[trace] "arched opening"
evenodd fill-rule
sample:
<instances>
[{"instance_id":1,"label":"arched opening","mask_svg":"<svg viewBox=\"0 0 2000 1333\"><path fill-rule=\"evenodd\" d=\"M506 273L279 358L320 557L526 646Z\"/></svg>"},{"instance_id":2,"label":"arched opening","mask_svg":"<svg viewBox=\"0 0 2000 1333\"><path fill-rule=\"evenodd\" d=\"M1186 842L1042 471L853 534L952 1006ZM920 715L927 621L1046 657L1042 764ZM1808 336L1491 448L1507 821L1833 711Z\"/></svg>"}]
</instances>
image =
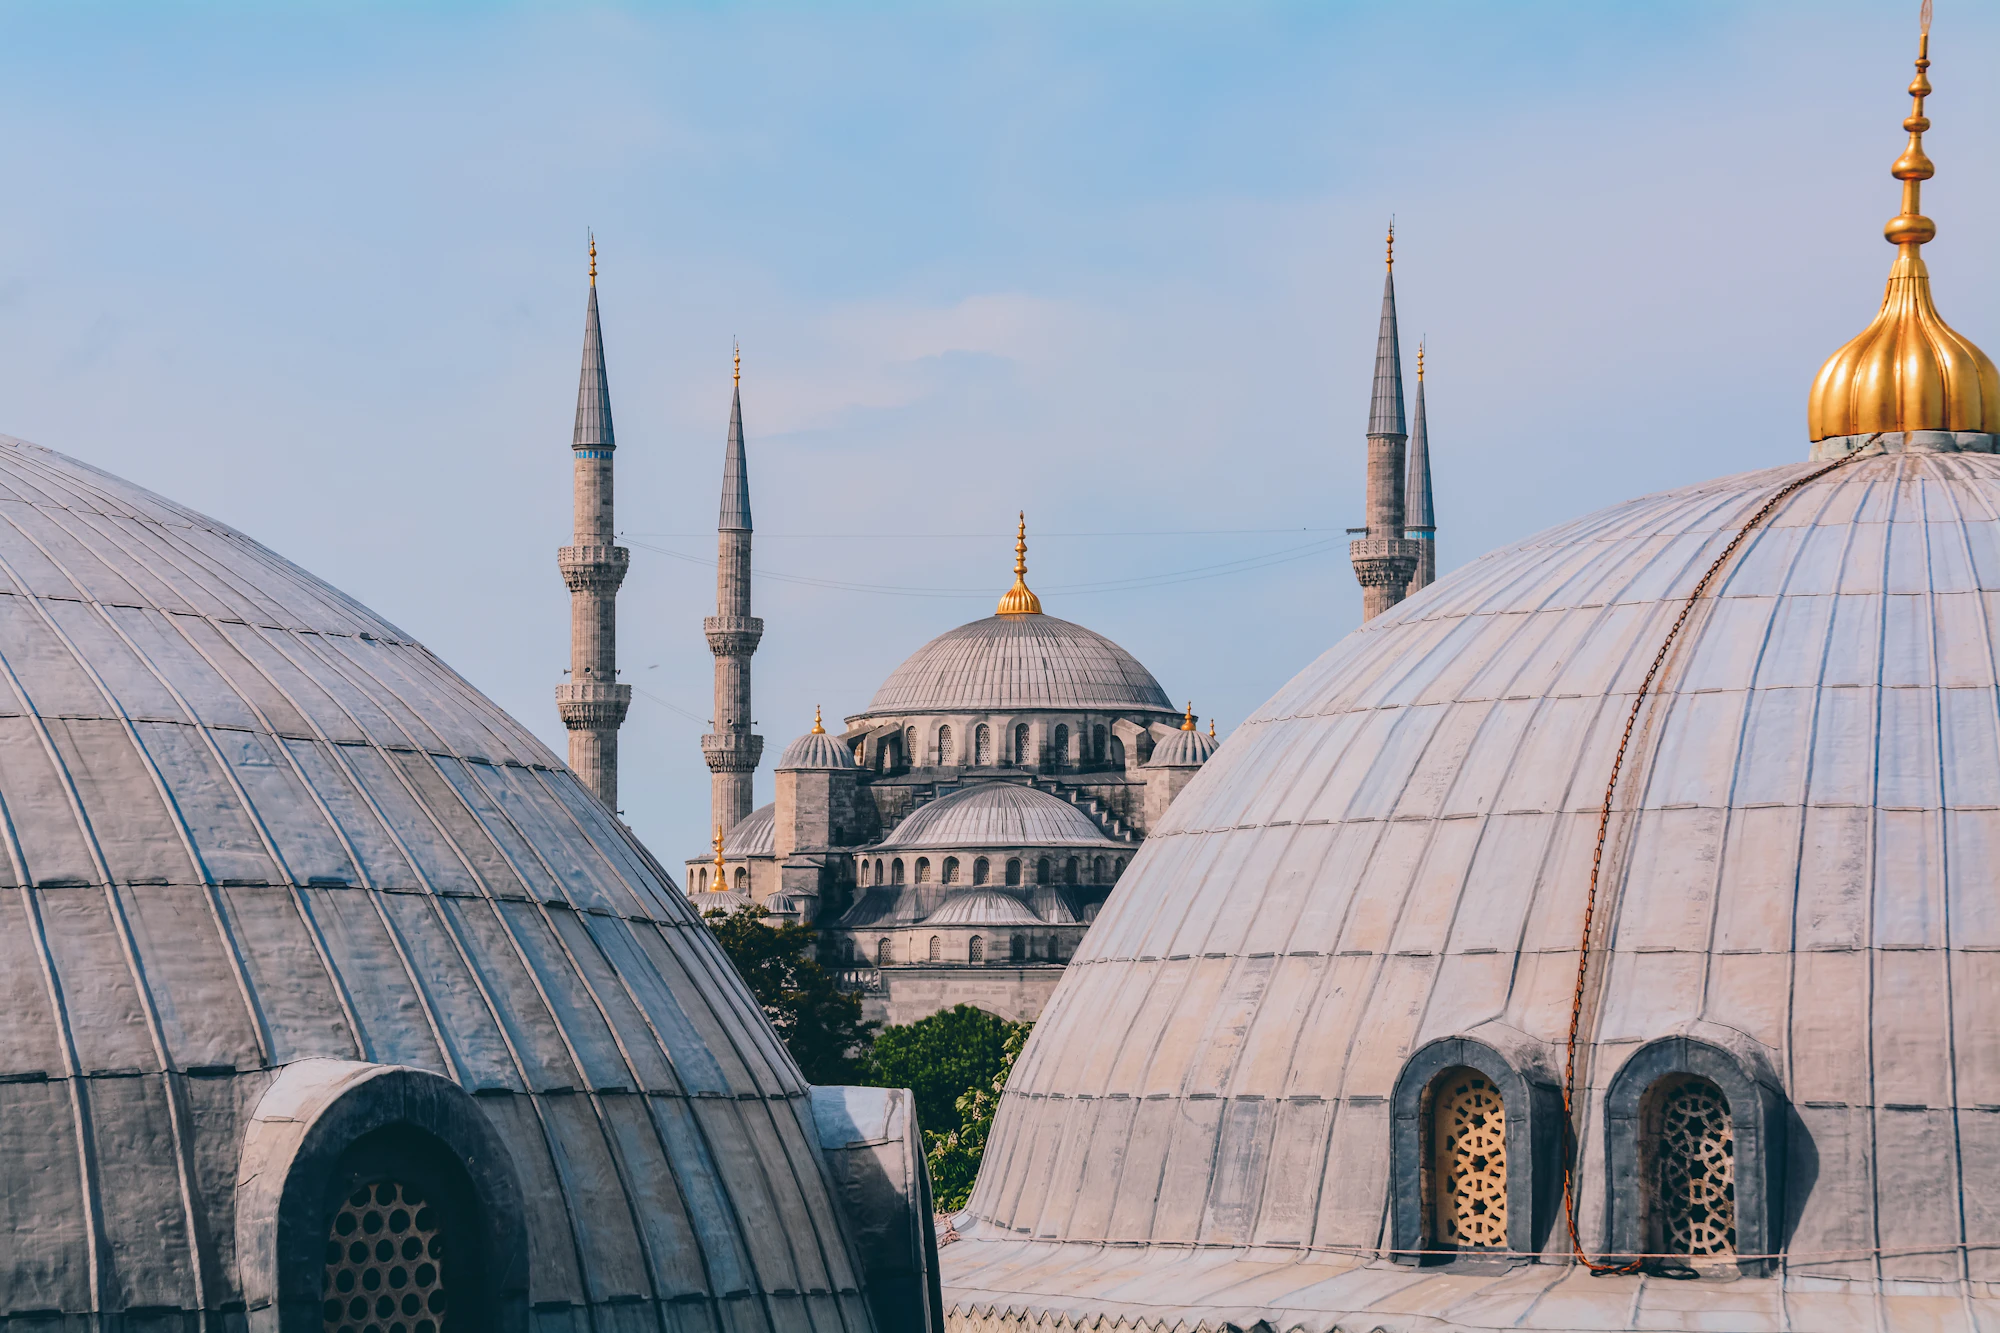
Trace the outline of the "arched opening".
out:
<instances>
[{"instance_id":1,"label":"arched opening","mask_svg":"<svg viewBox=\"0 0 2000 1333\"><path fill-rule=\"evenodd\" d=\"M943 860L941 871L941 882L946 885L951 885L957 883L959 870L959 862L957 858L948 857Z\"/></svg>"},{"instance_id":2,"label":"arched opening","mask_svg":"<svg viewBox=\"0 0 2000 1333\"><path fill-rule=\"evenodd\" d=\"M899 858L891 860L891 873L893 885L902 885L905 881L905 870L903 861Z\"/></svg>"},{"instance_id":3,"label":"arched opening","mask_svg":"<svg viewBox=\"0 0 2000 1333\"><path fill-rule=\"evenodd\" d=\"M1021 883L1022 865L1020 858L1009 858L1005 865L1004 875L1006 886L1017 886Z\"/></svg>"},{"instance_id":4,"label":"arched opening","mask_svg":"<svg viewBox=\"0 0 2000 1333\"><path fill-rule=\"evenodd\" d=\"M975 858L971 882L976 886L988 884L990 872L990 864L988 859L984 857Z\"/></svg>"},{"instance_id":5,"label":"arched opening","mask_svg":"<svg viewBox=\"0 0 2000 1333\"><path fill-rule=\"evenodd\" d=\"M1427 1223L1427 1248L1464 1251L1508 1248L1506 1114L1503 1096L1492 1080L1478 1070L1461 1066L1443 1071L1430 1085Z\"/></svg>"},{"instance_id":6,"label":"arched opening","mask_svg":"<svg viewBox=\"0 0 2000 1333\"><path fill-rule=\"evenodd\" d=\"M874 861L873 868L873 883L879 886L886 882L885 877L884 864L879 858Z\"/></svg>"},{"instance_id":7,"label":"arched opening","mask_svg":"<svg viewBox=\"0 0 2000 1333\"><path fill-rule=\"evenodd\" d=\"M1126 858L1121 856L1115 860L1113 875L1114 880L1121 875L1126 865Z\"/></svg>"},{"instance_id":8,"label":"arched opening","mask_svg":"<svg viewBox=\"0 0 2000 1333\"><path fill-rule=\"evenodd\" d=\"M1050 858L1042 857L1037 859L1036 868L1036 884L1045 885L1050 882L1052 868Z\"/></svg>"},{"instance_id":9,"label":"arched opening","mask_svg":"<svg viewBox=\"0 0 2000 1333\"><path fill-rule=\"evenodd\" d=\"M979 766L989 766L992 762L992 738L990 726L979 723L974 734L974 763Z\"/></svg>"},{"instance_id":10,"label":"arched opening","mask_svg":"<svg viewBox=\"0 0 2000 1333\"><path fill-rule=\"evenodd\" d=\"M984 962L984 943L982 937L975 936L969 941L968 950L968 961L975 964Z\"/></svg>"},{"instance_id":11,"label":"arched opening","mask_svg":"<svg viewBox=\"0 0 2000 1333\"><path fill-rule=\"evenodd\" d=\"M892 940L888 937L882 937L877 940L876 953L877 966L888 966L892 961Z\"/></svg>"},{"instance_id":12,"label":"arched opening","mask_svg":"<svg viewBox=\"0 0 2000 1333\"><path fill-rule=\"evenodd\" d=\"M946 724L938 728L936 751L936 761L939 766L950 766L954 761L952 729Z\"/></svg>"},{"instance_id":13,"label":"arched opening","mask_svg":"<svg viewBox=\"0 0 2000 1333\"><path fill-rule=\"evenodd\" d=\"M928 858L920 857L915 862L914 872L915 883L922 884L929 882L931 867Z\"/></svg>"},{"instance_id":14,"label":"arched opening","mask_svg":"<svg viewBox=\"0 0 2000 1333\"><path fill-rule=\"evenodd\" d=\"M1105 857L1099 856L1094 859L1093 868L1093 883L1103 883L1107 881L1109 863Z\"/></svg>"},{"instance_id":15,"label":"arched opening","mask_svg":"<svg viewBox=\"0 0 2000 1333\"><path fill-rule=\"evenodd\" d=\"M1079 858L1073 856L1066 859L1064 870L1064 883L1068 885L1074 885L1078 883L1079 879L1080 862Z\"/></svg>"},{"instance_id":16,"label":"arched opening","mask_svg":"<svg viewBox=\"0 0 2000 1333\"><path fill-rule=\"evenodd\" d=\"M1025 941L1023 936L1016 934L1010 938L1010 960L1017 962L1022 961L1025 956Z\"/></svg>"},{"instance_id":17,"label":"arched opening","mask_svg":"<svg viewBox=\"0 0 2000 1333\"><path fill-rule=\"evenodd\" d=\"M1014 730L1014 763L1027 766L1031 761L1030 746L1030 730L1027 724L1017 724Z\"/></svg>"},{"instance_id":18,"label":"arched opening","mask_svg":"<svg viewBox=\"0 0 2000 1333\"><path fill-rule=\"evenodd\" d=\"M696 883L698 891L706 891L708 884L708 873L706 867L697 870L696 875Z\"/></svg>"},{"instance_id":19,"label":"arched opening","mask_svg":"<svg viewBox=\"0 0 2000 1333\"><path fill-rule=\"evenodd\" d=\"M1107 730L1102 724L1093 728L1092 737L1092 761L1100 765L1104 763L1107 755Z\"/></svg>"},{"instance_id":20,"label":"arched opening","mask_svg":"<svg viewBox=\"0 0 2000 1333\"><path fill-rule=\"evenodd\" d=\"M1123 740L1114 734L1110 740L1110 761L1112 767L1122 769L1126 767L1126 754Z\"/></svg>"},{"instance_id":21,"label":"arched opening","mask_svg":"<svg viewBox=\"0 0 2000 1333\"><path fill-rule=\"evenodd\" d=\"M913 725L905 728L902 752L911 764L915 764L921 756L916 729Z\"/></svg>"},{"instance_id":22,"label":"arched opening","mask_svg":"<svg viewBox=\"0 0 2000 1333\"><path fill-rule=\"evenodd\" d=\"M1069 728L1065 725L1059 725L1055 728L1051 751L1051 760L1054 767L1058 769L1064 767L1068 760L1069 738Z\"/></svg>"},{"instance_id":23,"label":"arched opening","mask_svg":"<svg viewBox=\"0 0 2000 1333\"><path fill-rule=\"evenodd\" d=\"M929 938L928 951L928 961L935 963L941 961L941 937L933 936Z\"/></svg>"},{"instance_id":24,"label":"arched opening","mask_svg":"<svg viewBox=\"0 0 2000 1333\"><path fill-rule=\"evenodd\" d=\"M1737 1249L1734 1133L1729 1099L1713 1081L1694 1075L1678 1074L1659 1080L1648 1093L1643 1118L1649 1200L1648 1246L1652 1253L1692 1257L1732 1255Z\"/></svg>"},{"instance_id":25,"label":"arched opening","mask_svg":"<svg viewBox=\"0 0 2000 1333\"><path fill-rule=\"evenodd\" d=\"M1136 740L1138 762L1142 766L1150 761L1154 751L1155 743L1150 731L1140 733Z\"/></svg>"},{"instance_id":26,"label":"arched opening","mask_svg":"<svg viewBox=\"0 0 2000 1333\"><path fill-rule=\"evenodd\" d=\"M443 1199L433 1200L419 1184L386 1177L357 1187L337 1204L329 1227L322 1276L322 1313L325 1328L400 1327L412 1333L437 1333L453 1310L453 1298L471 1300L466 1263L450 1243L453 1231Z\"/></svg>"},{"instance_id":27,"label":"arched opening","mask_svg":"<svg viewBox=\"0 0 2000 1333\"><path fill-rule=\"evenodd\" d=\"M749 884L747 868L740 866L734 870L734 886L737 892L747 892Z\"/></svg>"}]
</instances>

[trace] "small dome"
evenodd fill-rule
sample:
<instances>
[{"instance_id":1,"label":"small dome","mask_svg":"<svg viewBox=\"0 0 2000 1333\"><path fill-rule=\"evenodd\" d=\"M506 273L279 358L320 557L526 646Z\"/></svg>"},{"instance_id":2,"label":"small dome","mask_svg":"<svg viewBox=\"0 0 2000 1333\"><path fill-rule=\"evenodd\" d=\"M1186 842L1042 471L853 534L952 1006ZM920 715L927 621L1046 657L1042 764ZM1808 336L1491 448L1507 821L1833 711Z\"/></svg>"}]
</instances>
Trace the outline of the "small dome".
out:
<instances>
[{"instance_id":1,"label":"small dome","mask_svg":"<svg viewBox=\"0 0 2000 1333\"><path fill-rule=\"evenodd\" d=\"M787 745L776 766L776 771L795 770L851 770L857 767L850 749L843 743L827 733L816 716L814 728Z\"/></svg>"},{"instance_id":2,"label":"small dome","mask_svg":"<svg viewBox=\"0 0 2000 1333\"><path fill-rule=\"evenodd\" d=\"M950 894L938 910L925 919L923 924L933 926L1034 926L1043 924L1042 920L1017 897L993 888L975 888Z\"/></svg>"},{"instance_id":3,"label":"small dome","mask_svg":"<svg viewBox=\"0 0 2000 1333\"><path fill-rule=\"evenodd\" d=\"M1157 744L1146 767L1164 768L1171 767L1200 767L1219 749L1219 741L1206 733L1190 729L1182 729L1174 732L1166 739Z\"/></svg>"},{"instance_id":4,"label":"small dome","mask_svg":"<svg viewBox=\"0 0 2000 1333\"><path fill-rule=\"evenodd\" d=\"M689 901L697 915L705 917L708 913L718 911L731 915L741 908L753 905L754 900L750 894L733 890L699 892L690 896Z\"/></svg>"},{"instance_id":5,"label":"small dome","mask_svg":"<svg viewBox=\"0 0 2000 1333\"><path fill-rule=\"evenodd\" d=\"M990 782L960 789L916 809L899 824L875 850L1037 846L1127 846L1113 841L1080 808L1050 793L1018 783Z\"/></svg>"},{"instance_id":6,"label":"small dome","mask_svg":"<svg viewBox=\"0 0 2000 1333\"><path fill-rule=\"evenodd\" d=\"M1175 710L1154 676L1118 644L1082 626L1043 614L1004 614L972 622L938 636L912 654L883 683L860 718L917 713L1049 709L1145 710L1172 714Z\"/></svg>"},{"instance_id":7,"label":"small dome","mask_svg":"<svg viewBox=\"0 0 2000 1333\"><path fill-rule=\"evenodd\" d=\"M726 833L723 847L724 857L732 858L775 855L775 803L767 803L743 818Z\"/></svg>"}]
</instances>

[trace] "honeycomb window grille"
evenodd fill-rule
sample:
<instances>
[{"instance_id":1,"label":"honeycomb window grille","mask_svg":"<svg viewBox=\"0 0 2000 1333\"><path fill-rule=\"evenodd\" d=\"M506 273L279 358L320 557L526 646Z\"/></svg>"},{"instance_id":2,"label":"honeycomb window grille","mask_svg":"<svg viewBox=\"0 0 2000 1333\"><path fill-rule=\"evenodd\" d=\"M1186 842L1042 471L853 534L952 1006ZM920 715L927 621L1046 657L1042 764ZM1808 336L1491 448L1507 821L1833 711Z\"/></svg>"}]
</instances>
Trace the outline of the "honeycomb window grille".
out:
<instances>
[{"instance_id":1,"label":"honeycomb window grille","mask_svg":"<svg viewBox=\"0 0 2000 1333\"><path fill-rule=\"evenodd\" d=\"M953 739L951 728L947 725L939 728L937 736L936 761L939 766L951 766L954 761Z\"/></svg>"},{"instance_id":2,"label":"honeycomb window grille","mask_svg":"<svg viewBox=\"0 0 2000 1333\"><path fill-rule=\"evenodd\" d=\"M1734 1135L1729 1100L1717 1085L1702 1077L1684 1076L1664 1081L1655 1093L1653 1166L1651 1182L1661 1253L1694 1257L1731 1255L1737 1250Z\"/></svg>"},{"instance_id":3,"label":"honeycomb window grille","mask_svg":"<svg viewBox=\"0 0 2000 1333\"><path fill-rule=\"evenodd\" d=\"M990 726L981 723L976 729L974 735L974 763L979 766L989 766L992 762L992 738Z\"/></svg>"},{"instance_id":4,"label":"honeycomb window grille","mask_svg":"<svg viewBox=\"0 0 2000 1333\"><path fill-rule=\"evenodd\" d=\"M1431 1119L1431 1239L1435 1247L1460 1250L1507 1249L1507 1198L1506 1117L1503 1096L1486 1075L1468 1067L1446 1070L1434 1084Z\"/></svg>"},{"instance_id":5,"label":"honeycomb window grille","mask_svg":"<svg viewBox=\"0 0 2000 1333\"><path fill-rule=\"evenodd\" d=\"M968 952L968 960L972 963L984 963L984 943L982 937L975 936L969 941Z\"/></svg>"},{"instance_id":6,"label":"honeycomb window grille","mask_svg":"<svg viewBox=\"0 0 2000 1333\"><path fill-rule=\"evenodd\" d=\"M935 963L941 961L941 937L933 936L929 938L928 951L928 961Z\"/></svg>"},{"instance_id":7,"label":"honeycomb window grille","mask_svg":"<svg viewBox=\"0 0 2000 1333\"><path fill-rule=\"evenodd\" d=\"M380 1181L361 1187L342 1201L330 1222L323 1273L322 1322L324 1333L398 1333L439 1333L447 1327L449 1266L441 1217L419 1191L399 1181Z\"/></svg>"},{"instance_id":8,"label":"honeycomb window grille","mask_svg":"<svg viewBox=\"0 0 2000 1333\"><path fill-rule=\"evenodd\" d=\"M877 940L877 965L882 966L889 965L892 961L892 944L890 939L885 936Z\"/></svg>"}]
</instances>

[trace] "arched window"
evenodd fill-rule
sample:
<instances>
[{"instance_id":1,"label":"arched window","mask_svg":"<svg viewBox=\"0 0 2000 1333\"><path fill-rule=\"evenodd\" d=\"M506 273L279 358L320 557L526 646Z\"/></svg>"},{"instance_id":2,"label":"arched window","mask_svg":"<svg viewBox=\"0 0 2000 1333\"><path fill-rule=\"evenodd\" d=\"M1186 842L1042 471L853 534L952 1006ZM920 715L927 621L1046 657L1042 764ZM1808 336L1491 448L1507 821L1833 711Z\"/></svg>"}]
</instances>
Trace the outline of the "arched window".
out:
<instances>
[{"instance_id":1,"label":"arched window","mask_svg":"<svg viewBox=\"0 0 2000 1333\"><path fill-rule=\"evenodd\" d=\"M877 940L876 953L877 966L888 966L892 961L892 943L890 937L882 937Z\"/></svg>"},{"instance_id":2,"label":"arched window","mask_svg":"<svg viewBox=\"0 0 2000 1333\"><path fill-rule=\"evenodd\" d=\"M1025 955L1025 941L1023 936L1016 934L1010 938L1010 959L1017 962L1024 960Z\"/></svg>"},{"instance_id":3,"label":"arched window","mask_svg":"<svg viewBox=\"0 0 2000 1333\"><path fill-rule=\"evenodd\" d=\"M1079 858L1073 856L1066 859L1064 870L1064 884L1074 885L1078 883L1080 866Z\"/></svg>"},{"instance_id":4,"label":"arched window","mask_svg":"<svg viewBox=\"0 0 2000 1333\"><path fill-rule=\"evenodd\" d=\"M1007 886L1018 886L1021 882L1021 860L1017 858L1009 858L1006 863L1004 873Z\"/></svg>"},{"instance_id":5,"label":"arched window","mask_svg":"<svg viewBox=\"0 0 2000 1333\"><path fill-rule=\"evenodd\" d=\"M749 885L747 868L740 866L734 871L734 886L737 892L747 892Z\"/></svg>"},{"instance_id":6,"label":"arched window","mask_svg":"<svg viewBox=\"0 0 2000 1333\"><path fill-rule=\"evenodd\" d=\"M879 858L874 862L872 883L879 886L886 882L885 878L884 863Z\"/></svg>"},{"instance_id":7,"label":"arched window","mask_svg":"<svg viewBox=\"0 0 2000 1333\"><path fill-rule=\"evenodd\" d=\"M1036 868L1036 884L1046 885L1050 882L1052 869L1050 859L1046 857L1037 859Z\"/></svg>"},{"instance_id":8,"label":"arched window","mask_svg":"<svg viewBox=\"0 0 2000 1333\"><path fill-rule=\"evenodd\" d=\"M1100 725L1094 728L1092 735L1092 758L1095 763L1102 764L1105 760L1107 753L1107 731L1104 726Z\"/></svg>"},{"instance_id":9,"label":"arched window","mask_svg":"<svg viewBox=\"0 0 2000 1333\"><path fill-rule=\"evenodd\" d=\"M708 873L706 867L699 869L696 873L696 881L698 890L703 891L707 890L708 878Z\"/></svg>"},{"instance_id":10,"label":"arched window","mask_svg":"<svg viewBox=\"0 0 2000 1333\"><path fill-rule=\"evenodd\" d=\"M976 936L971 938L968 948L968 960L972 963L984 963L984 943L982 938Z\"/></svg>"},{"instance_id":11,"label":"arched window","mask_svg":"<svg viewBox=\"0 0 2000 1333\"><path fill-rule=\"evenodd\" d=\"M1114 734L1110 740L1110 760L1112 767L1122 769L1126 767L1126 754L1123 740Z\"/></svg>"},{"instance_id":12,"label":"arched window","mask_svg":"<svg viewBox=\"0 0 2000 1333\"><path fill-rule=\"evenodd\" d=\"M921 755L918 743L916 730L913 725L905 729L902 753L907 757L909 762L914 764Z\"/></svg>"},{"instance_id":13,"label":"arched window","mask_svg":"<svg viewBox=\"0 0 2000 1333\"><path fill-rule=\"evenodd\" d=\"M1490 1078L1474 1069L1461 1067L1445 1070L1432 1084L1430 1098L1429 1248L1465 1250L1508 1249L1507 1204L1506 1114L1502 1095Z\"/></svg>"},{"instance_id":14,"label":"arched window","mask_svg":"<svg viewBox=\"0 0 2000 1333\"><path fill-rule=\"evenodd\" d=\"M1108 860L1101 856L1094 859L1093 870L1093 883L1106 883L1108 876Z\"/></svg>"},{"instance_id":15,"label":"arched window","mask_svg":"<svg viewBox=\"0 0 2000 1333\"><path fill-rule=\"evenodd\" d=\"M975 858L973 867L972 882L975 886L987 884L990 874L990 864L988 859L984 857Z\"/></svg>"},{"instance_id":16,"label":"arched window","mask_svg":"<svg viewBox=\"0 0 2000 1333\"><path fill-rule=\"evenodd\" d=\"M959 864L958 858L948 857L943 861L941 869L941 882L946 885L956 884L958 878Z\"/></svg>"},{"instance_id":17,"label":"arched window","mask_svg":"<svg viewBox=\"0 0 2000 1333\"><path fill-rule=\"evenodd\" d=\"M1121 875L1126 865L1126 859L1121 856L1115 860L1113 874L1114 880Z\"/></svg>"},{"instance_id":18,"label":"arched window","mask_svg":"<svg viewBox=\"0 0 2000 1333\"><path fill-rule=\"evenodd\" d=\"M1138 763L1142 766L1149 762L1153 754L1155 743L1150 731L1141 732L1137 739L1137 755Z\"/></svg>"},{"instance_id":19,"label":"arched window","mask_svg":"<svg viewBox=\"0 0 2000 1333\"><path fill-rule=\"evenodd\" d=\"M901 858L894 858L891 863L891 872L893 883L899 886L905 882L905 869Z\"/></svg>"},{"instance_id":20,"label":"arched window","mask_svg":"<svg viewBox=\"0 0 2000 1333\"><path fill-rule=\"evenodd\" d=\"M861 766L865 750L865 741L861 740L854 741L852 749L853 758L857 767Z\"/></svg>"},{"instance_id":21,"label":"arched window","mask_svg":"<svg viewBox=\"0 0 2000 1333\"><path fill-rule=\"evenodd\" d=\"M1649 1094L1643 1134L1651 1149L1649 1181L1653 1213L1649 1243L1654 1253L1694 1257L1731 1255L1737 1250L1733 1124L1728 1099L1714 1082L1695 1075L1676 1075L1660 1080Z\"/></svg>"},{"instance_id":22,"label":"arched window","mask_svg":"<svg viewBox=\"0 0 2000 1333\"><path fill-rule=\"evenodd\" d=\"M929 938L928 953L928 960L933 963L941 961L941 939L937 935Z\"/></svg>"},{"instance_id":23,"label":"arched window","mask_svg":"<svg viewBox=\"0 0 2000 1333\"><path fill-rule=\"evenodd\" d=\"M974 764L980 766L990 766L993 761L991 728L985 724L978 724L974 734Z\"/></svg>"},{"instance_id":24,"label":"arched window","mask_svg":"<svg viewBox=\"0 0 2000 1333\"><path fill-rule=\"evenodd\" d=\"M1051 758L1055 767L1062 768L1068 760L1069 738L1069 728L1065 725L1058 725L1055 730L1053 740Z\"/></svg>"},{"instance_id":25,"label":"arched window","mask_svg":"<svg viewBox=\"0 0 2000 1333\"><path fill-rule=\"evenodd\" d=\"M927 883L930 877L930 863L928 859L921 857L916 860L914 870L915 882L920 884Z\"/></svg>"},{"instance_id":26,"label":"arched window","mask_svg":"<svg viewBox=\"0 0 2000 1333\"><path fill-rule=\"evenodd\" d=\"M1030 730L1027 724L1017 724L1014 730L1014 763L1021 765L1031 764L1030 745Z\"/></svg>"},{"instance_id":27,"label":"arched window","mask_svg":"<svg viewBox=\"0 0 2000 1333\"><path fill-rule=\"evenodd\" d=\"M952 730L946 725L940 727L937 734L937 765L942 766L950 766L954 761Z\"/></svg>"}]
</instances>

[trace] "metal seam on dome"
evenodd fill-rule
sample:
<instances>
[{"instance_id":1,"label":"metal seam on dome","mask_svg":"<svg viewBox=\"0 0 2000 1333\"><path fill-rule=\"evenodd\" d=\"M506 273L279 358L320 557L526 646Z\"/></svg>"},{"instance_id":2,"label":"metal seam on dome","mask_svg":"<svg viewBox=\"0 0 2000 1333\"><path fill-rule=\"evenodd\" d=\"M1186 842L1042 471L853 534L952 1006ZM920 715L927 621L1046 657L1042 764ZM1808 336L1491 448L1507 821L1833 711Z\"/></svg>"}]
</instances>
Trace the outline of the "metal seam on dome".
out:
<instances>
[{"instance_id":1,"label":"metal seam on dome","mask_svg":"<svg viewBox=\"0 0 2000 1333\"><path fill-rule=\"evenodd\" d=\"M1694 607L1700 602L1717 576L1751 533L1763 525L1784 501L1809 484L1862 456L1852 453L1792 480L1768 498L1737 531L1688 595L1641 682L1627 717L1605 790L1595 842L1579 944L1579 960L1568 1029L1562 1093L1563 1115L1563 1202L1572 1258L1594 1274L1629 1274L1637 1271L1648 1256L1635 1256L1626 1264L1607 1264L1591 1260L1582 1248L1576 1216L1576 1156L1580 1141L1575 1122L1574 1091L1578 1035L1588 976L1591 932L1596 911L1603 857L1617 788L1634 729L1657 680Z\"/></svg>"}]
</instances>

